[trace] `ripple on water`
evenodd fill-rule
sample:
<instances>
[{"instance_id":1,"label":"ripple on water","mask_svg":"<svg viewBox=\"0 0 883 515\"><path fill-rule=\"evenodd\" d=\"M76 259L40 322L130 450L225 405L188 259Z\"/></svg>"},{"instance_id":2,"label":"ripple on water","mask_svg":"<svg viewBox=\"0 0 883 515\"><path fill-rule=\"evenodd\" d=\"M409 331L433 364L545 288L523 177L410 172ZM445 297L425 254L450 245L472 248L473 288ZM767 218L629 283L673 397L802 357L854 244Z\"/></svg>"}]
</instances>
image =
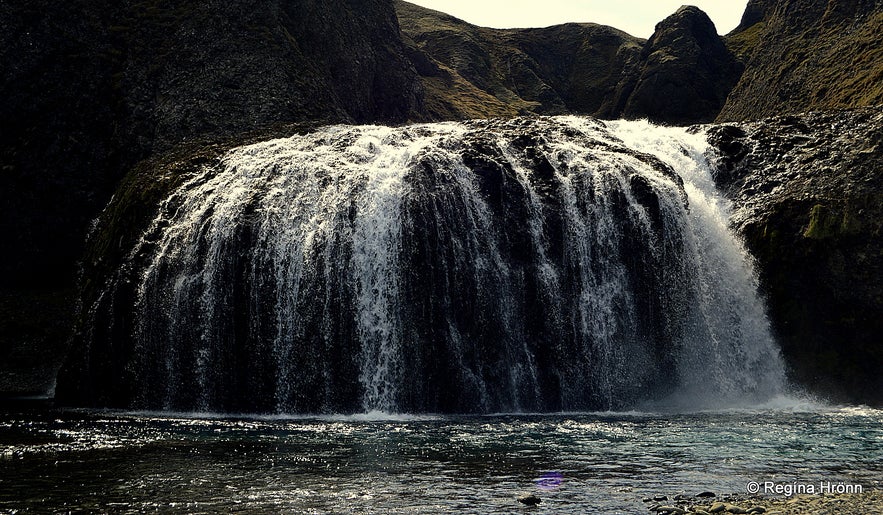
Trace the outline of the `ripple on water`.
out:
<instances>
[{"instance_id":1,"label":"ripple on water","mask_svg":"<svg viewBox=\"0 0 883 515\"><path fill-rule=\"evenodd\" d=\"M221 417L95 412L57 412L7 417L0 425L0 511L32 509L151 510L171 508L186 511L258 511L447 512L466 509L505 514L517 508L514 499L521 493L539 490L545 508L563 514L592 510L633 512L640 507L640 497L656 493L673 494L699 491L742 492L747 481L831 480L876 486L883 474L883 412L863 407L839 407L824 409L783 410L766 409L678 414L628 413L469 417Z\"/></svg>"}]
</instances>

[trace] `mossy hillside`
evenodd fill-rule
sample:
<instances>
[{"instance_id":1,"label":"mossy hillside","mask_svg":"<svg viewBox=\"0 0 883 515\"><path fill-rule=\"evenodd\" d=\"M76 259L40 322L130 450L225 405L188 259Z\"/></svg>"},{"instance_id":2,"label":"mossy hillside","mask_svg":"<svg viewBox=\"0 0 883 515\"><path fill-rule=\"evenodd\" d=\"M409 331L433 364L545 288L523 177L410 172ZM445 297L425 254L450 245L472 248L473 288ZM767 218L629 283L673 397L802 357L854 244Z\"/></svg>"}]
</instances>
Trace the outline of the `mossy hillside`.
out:
<instances>
[{"instance_id":1,"label":"mossy hillside","mask_svg":"<svg viewBox=\"0 0 883 515\"><path fill-rule=\"evenodd\" d=\"M742 69L721 41L708 17L697 8L682 8L657 26L657 31L649 41L634 37L614 28L590 23L570 23L542 28L516 29L493 29L478 27L453 17L398 0L396 4L400 25L426 92L425 102L431 115L438 113L455 118L468 118L479 112L487 116L512 116L518 114L586 114L604 118L646 118L663 123L691 123L714 120ZM488 100L483 108L475 104L480 97ZM447 88L440 80L441 75L448 79Z\"/></svg>"},{"instance_id":2,"label":"mossy hillside","mask_svg":"<svg viewBox=\"0 0 883 515\"><path fill-rule=\"evenodd\" d=\"M747 68L739 83L732 92L717 121L756 119L779 114L798 113L816 110L840 109L883 104L883 48L879 36L883 31L883 6L878 2L848 4L816 2L799 9L786 9L783 4L771 10L766 20L727 37L731 49L745 60Z\"/></svg>"},{"instance_id":3,"label":"mossy hillside","mask_svg":"<svg viewBox=\"0 0 883 515\"><path fill-rule=\"evenodd\" d=\"M766 26L764 22L758 22L747 28L727 35L724 40L726 44L733 54L743 63L747 63L759 45Z\"/></svg>"},{"instance_id":4,"label":"mossy hillside","mask_svg":"<svg viewBox=\"0 0 883 515\"><path fill-rule=\"evenodd\" d=\"M425 73L417 66L427 91L426 105L445 105L455 119L472 118L471 113L484 112L491 116L515 116L521 114L560 114L572 112L591 114L598 112L615 89L626 58L638 52L643 41L611 28L589 23L573 23L538 29L491 29L475 26L451 16L397 0L396 6L403 34L416 53L431 61L457 84L457 88L438 88L438 79ZM483 109L475 104L475 100L483 96L491 101Z\"/></svg>"}]
</instances>

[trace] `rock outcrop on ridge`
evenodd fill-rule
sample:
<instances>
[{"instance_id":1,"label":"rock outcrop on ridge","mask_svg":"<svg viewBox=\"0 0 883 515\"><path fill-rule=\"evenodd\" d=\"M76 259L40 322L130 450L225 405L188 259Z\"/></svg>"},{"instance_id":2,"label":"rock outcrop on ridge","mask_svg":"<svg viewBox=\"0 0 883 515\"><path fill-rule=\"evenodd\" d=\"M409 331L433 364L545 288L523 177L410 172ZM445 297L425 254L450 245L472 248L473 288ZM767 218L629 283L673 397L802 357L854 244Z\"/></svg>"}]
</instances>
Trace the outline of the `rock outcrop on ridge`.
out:
<instances>
[{"instance_id":1,"label":"rock outcrop on ridge","mask_svg":"<svg viewBox=\"0 0 883 515\"><path fill-rule=\"evenodd\" d=\"M685 6L658 24L652 37L646 41L610 27L588 23L576 23L529 29L493 29L478 27L448 15L398 0L396 6L409 53L426 91L425 101L430 118L459 119L476 117L576 113L606 118L646 118L658 122L676 124L713 121L742 73L742 67L720 37L708 16L698 8Z\"/></svg>"}]
</instances>

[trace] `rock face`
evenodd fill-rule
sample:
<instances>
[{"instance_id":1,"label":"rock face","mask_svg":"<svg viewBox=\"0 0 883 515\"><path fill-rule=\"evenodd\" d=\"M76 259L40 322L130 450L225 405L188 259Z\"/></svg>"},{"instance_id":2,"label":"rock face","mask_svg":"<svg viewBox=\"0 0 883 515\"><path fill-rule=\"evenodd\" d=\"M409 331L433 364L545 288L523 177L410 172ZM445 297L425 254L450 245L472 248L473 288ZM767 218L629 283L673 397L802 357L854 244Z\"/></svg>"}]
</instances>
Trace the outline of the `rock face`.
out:
<instances>
[{"instance_id":1,"label":"rock face","mask_svg":"<svg viewBox=\"0 0 883 515\"><path fill-rule=\"evenodd\" d=\"M782 114L791 114L814 110L869 106L883 103L883 49L879 36L883 31L883 3L879 0L820 0L811 2L791 0L760 0L750 2L739 28L727 37L730 42L746 60L746 69L719 116L718 121L755 119Z\"/></svg>"},{"instance_id":2,"label":"rock face","mask_svg":"<svg viewBox=\"0 0 883 515\"><path fill-rule=\"evenodd\" d=\"M735 203L734 224L756 258L772 321L795 382L839 400L883 405L883 317L883 190L883 107L844 112L781 117L751 124L714 126L711 138L724 155L717 181Z\"/></svg>"},{"instance_id":3,"label":"rock face","mask_svg":"<svg viewBox=\"0 0 883 515\"><path fill-rule=\"evenodd\" d=\"M125 61L119 83L132 124L131 139L148 138L143 144L163 148L195 135L234 134L280 122L315 120L356 122L402 122L419 109L419 95L412 70L404 58L396 17L386 0L274 1L261 3L200 1L181 9L176 3L145 9L140 7L127 9L112 29L121 45Z\"/></svg>"},{"instance_id":4,"label":"rock face","mask_svg":"<svg viewBox=\"0 0 883 515\"><path fill-rule=\"evenodd\" d=\"M188 139L236 134L276 124L314 120L341 122L402 122L420 111L420 91L416 76L404 55L395 14L388 1L306 0L253 3L200 0L183 7L173 2L70 2L60 9L33 1L23 8L6 2L0 8L0 59L4 72L0 86L3 129L0 145L4 171L2 240L17 251L2 260L2 280L30 284L35 277L53 284L72 275L72 264L79 252L86 221L95 215L132 163Z\"/></svg>"},{"instance_id":5,"label":"rock face","mask_svg":"<svg viewBox=\"0 0 883 515\"><path fill-rule=\"evenodd\" d=\"M646 41L609 27L592 24L568 24L539 29L490 29L478 27L444 14L398 0L396 7L409 50L426 90L426 102L430 116L448 118L574 113L588 114L603 118L644 118L667 123L691 123L714 120L723 105L727 95L739 78L742 68L718 35L711 20L696 7L684 7L659 24L650 40Z\"/></svg>"},{"instance_id":6,"label":"rock face","mask_svg":"<svg viewBox=\"0 0 883 515\"><path fill-rule=\"evenodd\" d=\"M733 34L740 33L755 26L758 23L764 22L770 15L778 0L749 0L738 27L733 32Z\"/></svg>"},{"instance_id":7,"label":"rock face","mask_svg":"<svg viewBox=\"0 0 883 515\"><path fill-rule=\"evenodd\" d=\"M184 4L159 0L118 2L74 0L61 5L44 1L0 3L0 166L0 237L5 251L0 256L0 293L5 304L1 348L56 348L65 334L46 330L57 325L59 306L67 303L89 222L108 201L121 178L137 161L187 140L237 134L276 124L314 120L330 122L402 122L421 111L419 81L404 53L395 13L389 0L304 0L260 2L201 0ZM5 365L29 361L0 359Z\"/></svg>"},{"instance_id":8,"label":"rock face","mask_svg":"<svg viewBox=\"0 0 883 515\"><path fill-rule=\"evenodd\" d=\"M626 118L647 118L674 124L684 124L713 121L723 106L729 93L741 75L742 67L718 35L713 23L703 11L691 6L685 6L656 26L656 31L644 47L642 53L642 65L633 90L620 114Z\"/></svg>"}]
</instances>

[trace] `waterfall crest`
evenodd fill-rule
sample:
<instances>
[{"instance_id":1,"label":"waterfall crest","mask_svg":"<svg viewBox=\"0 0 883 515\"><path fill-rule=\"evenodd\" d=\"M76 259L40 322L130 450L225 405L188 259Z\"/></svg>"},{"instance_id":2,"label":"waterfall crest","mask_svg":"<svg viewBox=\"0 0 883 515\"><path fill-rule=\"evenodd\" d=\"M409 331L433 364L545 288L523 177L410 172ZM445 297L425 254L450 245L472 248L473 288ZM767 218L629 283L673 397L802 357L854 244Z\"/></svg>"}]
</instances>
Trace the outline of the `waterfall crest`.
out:
<instances>
[{"instance_id":1,"label":"waterfall crest","mask_svg":"<svg viewBox=\"0 0 883 515\"><path fill-rule=\"evenodd\" d=\"M161 204L150 228L129 255L135 278L133 306L107 306L122 281L111 281L95 308L97 322L128 326L126 345L125 384L100 384L130 392L124 408L289 413L577 411L630 408L642 402L682 394L709 404L770 397L783 389L783 366L768 326L748 256L727 228L728 205L714 189L703 135L639 122L602 122L578 116L417 125L403 128L333 126L305 135L239 147L189 180Z\"/></svg>"}]
</instances>

